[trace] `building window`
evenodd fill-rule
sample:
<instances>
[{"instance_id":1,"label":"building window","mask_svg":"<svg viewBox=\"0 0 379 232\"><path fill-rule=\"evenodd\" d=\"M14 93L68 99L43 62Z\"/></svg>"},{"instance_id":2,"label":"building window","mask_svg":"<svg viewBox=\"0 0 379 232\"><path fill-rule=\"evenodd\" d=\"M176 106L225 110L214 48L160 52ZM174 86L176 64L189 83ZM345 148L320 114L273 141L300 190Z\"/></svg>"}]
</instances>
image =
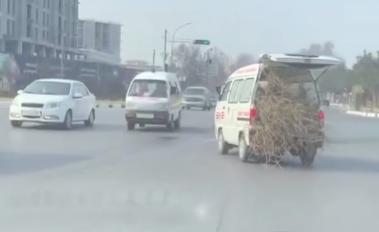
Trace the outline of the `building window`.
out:
<instances>
[{"instance_id":1,"label":"building window","mask_svg":"<svg viewBox=\"0 0 379 232\"><path fill-rule=\"evenodd\" d=\"M15 21L12 21L11 24L11 29L12 27L11 32L13 36L16 34L15 31L16 27L15 26Z\"/></svg>"},{"instance_id":2,"label":"building window","mask_svg":"<svg viewBox=\"0 0 379 232\"><path fill-rule=\"evenodd\" d=\"M38 28L35 28L35 39L38 40L39 38L39 33Z\"/></svg>"},{"instance_id":3,"label":"building window","mask_svg":"<svg viewBox=\"0 0 379 232\"><path fill-rule=\"evenodd\" d=\"M11 35L11 21L9 20L7 20L7 35Z\"/></svg>"},{"instance_id":4,"label":"building window","mask_svg":"<svg viewBox=\"0 0 379 232\"><path fill-rule=\"evenodd\" d=\"M36 20L36 24L39 25L39 13L38 9L36 9L35 14L36 14L35 18Z\"/></svg>"},{"instance_id":5,"label":"building window","mask_svg":"<svg viewBox=\"0 0 379 232\"><path fill-rule=\"evenodd\" d=\"M32 21L32 6L29 4L27 4L27 21L28 23L31 19Z\"/></svg>"},{"instance_id":6,"label":"building window","mask_svg":"<svg viewBox=\"0 0 379 232\"><path fill-rule=\"evenodd\" d=\"M7 12L10 16L11 12L11 4L12 4L11 0L8 0L7 3Z\"/></svg>"},{"instance_id":7,"label":"building window","mask_svg":"<svg viewBox=\"0 0 379 232\"><path fill-rule=\"evenodd\" d=\"M59 4L58 9L59 9L59 13L62 14L62 8L63 8L62 4L62 0L59 0Z\"/></svg>"},{"instance_id":8,"label":"building window","mask_svg":"<svg viewBox=\"0 0 379 232\"><path fill-rule=\"evenodd\" d=\"M14 0L12 2L12 13L14 17L16 14L16 1Z\"/></svg>"},{"instance_id":9,"label":"building window","mask_svg":"<svg viewBox=\"0 0 379 232\"><path fill-rule=\"evenodd\" d=\"M26 32L26 36L29 38L33 37L32 36L32 29L31 24L28 24L26 29L27 31Z\"/></svg>"}]
</instances>

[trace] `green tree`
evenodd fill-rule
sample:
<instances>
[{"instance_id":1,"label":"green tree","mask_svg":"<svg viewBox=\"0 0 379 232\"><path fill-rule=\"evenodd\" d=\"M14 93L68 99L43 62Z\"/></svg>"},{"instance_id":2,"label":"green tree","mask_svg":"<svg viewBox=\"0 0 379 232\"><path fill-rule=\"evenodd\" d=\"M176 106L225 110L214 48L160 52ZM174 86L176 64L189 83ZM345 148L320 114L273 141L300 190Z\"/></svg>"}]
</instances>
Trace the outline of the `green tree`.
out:
<instances>
[{"instance_id":1,"label":"green tree","mask_svg":"<svg viewBox=\"0 0 379 232\"><path fill-rule=\"evenodd\" d=\"M376 52L376 57L372 52L363 51L362 55L357 56L356 61L351 70L349 78L349 82L353 85L362 87L364 91L363 97L366 105L368 101L372 102L372 106L376 108L379 106L379 52Z\"/></svg>"}]
</instances>

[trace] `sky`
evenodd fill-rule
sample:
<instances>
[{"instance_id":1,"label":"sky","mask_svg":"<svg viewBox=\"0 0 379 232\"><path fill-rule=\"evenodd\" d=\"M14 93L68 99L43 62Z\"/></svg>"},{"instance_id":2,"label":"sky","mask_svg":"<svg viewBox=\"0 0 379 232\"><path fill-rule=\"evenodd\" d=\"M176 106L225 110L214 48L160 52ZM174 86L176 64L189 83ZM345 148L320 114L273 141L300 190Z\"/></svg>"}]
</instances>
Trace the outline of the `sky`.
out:
<instances>
[{"instance_id":1,"label":"sky","mask_svg":"<svg viewBox=\"0 0 379 232\"><path fill-rule=\"evenodd\" d=\"M80 18L87 18L117 22L123 25L122 30L122 60L140 59L148 61L152 60L152 55L154 48L160 55L163 51L163 40L164 30L167 29L170 37L176 28L189 22L193 23L177 31L176 38L181 39L210 39L212 46L218 46L224 53L234 57L241 53L249 53L258 56L263 53L283 53L296 52L312 43L334 42L336 52L339 56L344 58L349 66L354 63L356 56L362 53L364 49L375 52L379 49L379 22L377 18L379 2L366 0L331 1L321 0L287 0L283 1L275 0L180 0L80 0L79 13ZM161 58L157 56L157 62L162 62Z\"/></svg>"}]
</instances>

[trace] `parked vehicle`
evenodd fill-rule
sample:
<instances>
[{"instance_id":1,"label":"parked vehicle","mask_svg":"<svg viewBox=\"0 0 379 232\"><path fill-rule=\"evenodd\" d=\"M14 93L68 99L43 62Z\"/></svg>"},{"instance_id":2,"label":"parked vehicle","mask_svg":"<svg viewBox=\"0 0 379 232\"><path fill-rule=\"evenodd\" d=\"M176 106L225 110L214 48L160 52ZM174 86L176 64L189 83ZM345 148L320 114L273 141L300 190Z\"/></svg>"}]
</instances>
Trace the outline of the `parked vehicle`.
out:
<instances>
[{"instance_id":1,"label":"parked vehicle","mask_svg":"<svg viewBox=\"0 0 379 232\"><path fill-rule=\"evenodd\" d=\"M318 107L319 113L320 127L318 133L321 139L313 142L308 146L316 148L311 151L304 151L298 154L292 153L296 156L300 156L303 165L307 166L311 165L317 152L317 148L322 148L324 141L324 133L323 128L325 116L323 112L320 108L320 100L317 87L317 81L320 77L315 78L309 70L319 68L323 68L334 65L340 64L340 60L331 57L315 56L308 56L292 54L266 54L261 56L260 62L239 69L232 74L227 80L222 90L218 88L220 95L215 112L215 135L218 140L218 149L221 154L227 154L229 150L234 147L238 147L240 160L245 162L252 158L257 158L255 154L251 154L249 148L253 145L249 143L254 135L254 121L258 114L254 101L256 97L258 88L261 84L263 80L263 74L265 69L277 68L282 73L284 78L301 73L301 83L308 91L309 97L313 99Z\"/></svg>"},{"instance_id":2,"label":"parked vehicle","mask_svg":"<svg viewBox=\"0 0 379 232\"><path fill-rule=\"evenodd\" d=\"M13 127L21 127L24 122L28 122L48 124L59 124L66 129L71 129L73 123L83 121L86 127L93 126L95 118L96 98L81 81L63 79L42 79L34 81L23 90L19 90L10 107L9 114L9 118L10 122Z\"/></svg>"},{"instance_id":3,"label":"parked vehicle","mask_svg":"<svg viewBox=\"0 0 379 232\"><path fill-rule=\"evenodd\" d=\"M170 130L180 129L181 121L181 110L182 108L181 103L182 97L180 85L176 74L165 72L144 72L137 75L132 81L125 97L125 118L127 122L127 126L129 130L134 130L137 123L141 127L145 127L145 125L165 125Z\"/></svg>"},{"instance_id":4,"label":"parked vehicle","mask_svg":"<svg viewBox=\"0 0 379 232\"><path fill-rule=\"evenodd\" d=\"M191 86L193 87L189 87L184 91L183 106L187 109L196 108L200 108L204 110L209 110L212 108L211 97L211 93L206 87L198 86Z\"/></svg>"},{"instance_id":5,"label":"parked vehicle","mask_svg":"<svg viewBox=\"0 0 379 232\"><path fill-rule=\"evenodd\" d=\"M322 105L326 106L327 107L331 106L330 105L330 104L329 100L325 99L323 100L322 101Z\"/></svg>"}]
</instances>

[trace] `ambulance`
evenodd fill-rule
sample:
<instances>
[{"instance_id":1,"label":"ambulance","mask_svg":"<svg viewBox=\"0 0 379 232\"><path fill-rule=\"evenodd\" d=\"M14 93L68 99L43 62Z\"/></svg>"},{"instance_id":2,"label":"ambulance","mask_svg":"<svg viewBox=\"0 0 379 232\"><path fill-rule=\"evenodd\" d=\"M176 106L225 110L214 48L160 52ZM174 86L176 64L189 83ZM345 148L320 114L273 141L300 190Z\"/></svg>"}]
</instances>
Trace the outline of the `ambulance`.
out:
<instances>
[{"instance_id":1,"label":"ambulance","mask_svg":"<svg viewBox=\"0 0 379 232\"><path fill-rule=\"evenodd\" d=\"M218 141L218 149L221 154L227 154L230 149L238 146L238 152L241 162L258 161L259 157L249 151L252 144L250 144L251 138L254 134L254 121L257 116L257 110L254 104L256 98L258 87L264 84L264 74L266 71L274 68L281 71L283 78L295 75L301 76L301 84L307 91L310 98L314 100L319 109L319 119L322 125L325 118L324 112L321 110L317 82L328 67L340 64L341 60L331 57L294 54L262 54L258 63L243 67L235 71L226 81L222 87L216 88L219 94L219 98L215 110L215 135ZM313 144L315 148L310 154L292 154L299 156L304 166L309 166L312 164L318 148L323 147L324 137L323 127L319 130L322 140L318 141ZM325 69L318 77L312 74L312 70Z\"/></svg>"}]
</instances>

